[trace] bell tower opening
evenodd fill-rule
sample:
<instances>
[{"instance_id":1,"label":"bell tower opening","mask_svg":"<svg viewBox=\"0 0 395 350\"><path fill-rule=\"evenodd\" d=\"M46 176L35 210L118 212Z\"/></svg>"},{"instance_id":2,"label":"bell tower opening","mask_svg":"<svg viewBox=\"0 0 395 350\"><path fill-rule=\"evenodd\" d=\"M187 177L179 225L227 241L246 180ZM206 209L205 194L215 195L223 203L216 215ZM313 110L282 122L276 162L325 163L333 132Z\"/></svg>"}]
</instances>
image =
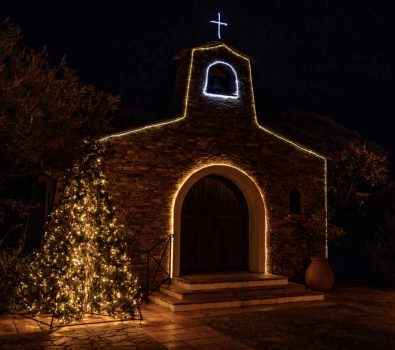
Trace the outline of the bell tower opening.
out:
<instances>
[{"instance_id":1,"label":"bell tower opening","mask_svg":"<svg viewBox=\"0 0 395 350\"><path fill-rule=\"evenodd\" d=\"M212 63L207 67L205 84L203 92L206 96L228 99L237 99L239 96L239 90L237 74L234 68L230 64L221 61L217 61Z\"/></svg>"}]
</instances>

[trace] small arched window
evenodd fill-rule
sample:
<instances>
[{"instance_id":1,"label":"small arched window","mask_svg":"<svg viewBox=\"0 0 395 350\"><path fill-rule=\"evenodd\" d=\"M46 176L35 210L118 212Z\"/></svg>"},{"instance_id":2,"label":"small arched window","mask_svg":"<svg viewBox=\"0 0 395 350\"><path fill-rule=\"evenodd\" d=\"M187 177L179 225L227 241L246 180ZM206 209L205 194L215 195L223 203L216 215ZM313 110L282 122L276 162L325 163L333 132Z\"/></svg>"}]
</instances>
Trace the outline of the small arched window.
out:
<instances>
[{"instance_id":1,"label":"small arched window","mask_svg":"<svg viewBox=\"0 0 395 350\"><path fill-rule=\"evenodd\" d=\"M216 61L208 66L206 72L205 83L203 93L207 96L222 98L227 99L237 99L239 96L239 89L237 75L235 69L229 64L225 62L220 61Z\"/></svg>"},{"instance_id":2,"label":"small arched window","mask_svg":"<svg viewBox=\"0 0 395 350\"><path fill-rule=\"evenodd\" d=\"M298 189L294 189L290 191L289 204L289 209L290 213L295 214L300 214L302 213L301 200L301 194L299 190Z\"/></svg>"}]
</instances>

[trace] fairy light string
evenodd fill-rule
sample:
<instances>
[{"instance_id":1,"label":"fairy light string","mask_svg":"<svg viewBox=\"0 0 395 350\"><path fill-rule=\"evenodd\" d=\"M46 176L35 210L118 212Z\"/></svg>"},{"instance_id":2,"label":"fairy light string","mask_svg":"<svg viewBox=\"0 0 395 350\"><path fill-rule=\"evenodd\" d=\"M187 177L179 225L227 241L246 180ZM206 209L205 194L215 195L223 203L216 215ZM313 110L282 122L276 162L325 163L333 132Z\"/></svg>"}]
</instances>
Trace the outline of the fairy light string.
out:
<instances>
[{"instance_id":1,"label":"fairy light string","mask_svg":"<svg viewBox=\"0 0 395 350\"><path fill-rule=\"evenodd\" d=\"M127 254L127 244L121 226L116 220L110 196L106 192L106 180L103 170L103 146L98 143L90 143L85 146L86 151L84 157L71 170L69 183L66 187L59 207L54 211L46 228L43 246L35 255L30 267L30 280L20 288L25 297L25 304L32 313L50 313L63 324L82 319L85 313L107 313L114 316L133 317L141 300L138 281L132 272L130 259Z\"/></svg>"}]
</instances>

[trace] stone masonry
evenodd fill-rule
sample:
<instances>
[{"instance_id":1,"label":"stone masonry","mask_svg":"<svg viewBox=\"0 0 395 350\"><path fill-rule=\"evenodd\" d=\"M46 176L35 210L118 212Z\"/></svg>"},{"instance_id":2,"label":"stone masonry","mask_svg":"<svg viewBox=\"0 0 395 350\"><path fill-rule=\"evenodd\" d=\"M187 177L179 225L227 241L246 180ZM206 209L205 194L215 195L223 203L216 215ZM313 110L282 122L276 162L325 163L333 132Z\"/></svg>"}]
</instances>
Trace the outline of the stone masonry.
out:
<instances>
[{"instance_id":1,"label":"stone masonry","mask_svg":"<svg viewBox=\"0 0 395 350\"><path fill-rule=\"evenodd\" d=\"M135 264L143 263L143 253L160 239L172 233L172 220L174 199L183 180L196 169L213 164L229 164L248 174L255 182L263 194L266 205L268 272L298 278L308 254L306 248L310 243L300 228L307 224L313 217L320 218L317 229L323 234L318 237L314 255L325 255L325 210L326 206L325 159L308 150L304 149L258 125L256 119L251 77L250 59L221 42L184 51L177 56L179 63L175 93L175 106L179 112L173 119L160 124L130 131L102 139L107 148L106 173L109 191L112 196L119 218L124 225L131 242L131 253ZM207 65L216 60L225 61L233 66L238 74L240 94L239 99L216 99L202 94ZM300 190L302 201L302 210L300 214L291 214L289 208L290 192L294 189Z\"/></svg>"}]
</instances>

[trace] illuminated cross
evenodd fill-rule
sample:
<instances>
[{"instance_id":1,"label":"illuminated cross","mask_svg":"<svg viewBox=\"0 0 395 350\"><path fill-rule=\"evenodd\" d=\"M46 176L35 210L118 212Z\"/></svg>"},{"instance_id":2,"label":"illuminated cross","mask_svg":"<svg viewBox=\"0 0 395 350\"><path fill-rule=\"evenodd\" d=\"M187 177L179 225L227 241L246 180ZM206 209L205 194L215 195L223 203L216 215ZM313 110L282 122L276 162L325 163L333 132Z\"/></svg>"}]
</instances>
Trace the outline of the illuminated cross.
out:
<instances>
[{"instance_id":1,"label":"illuminated cross","mask_svg":"<svg viewBox=\"0 0 395 350\"><path fill-rule=\"evenodd\" d=\"M227 23L221 22L221 16L219 12L218 13L218 21L210 21L210 23L214 23L218 25L218 30L217 34L219 39L221 39L221 25L226 26L227 26Z\"/></svg>"}]
</instances>

